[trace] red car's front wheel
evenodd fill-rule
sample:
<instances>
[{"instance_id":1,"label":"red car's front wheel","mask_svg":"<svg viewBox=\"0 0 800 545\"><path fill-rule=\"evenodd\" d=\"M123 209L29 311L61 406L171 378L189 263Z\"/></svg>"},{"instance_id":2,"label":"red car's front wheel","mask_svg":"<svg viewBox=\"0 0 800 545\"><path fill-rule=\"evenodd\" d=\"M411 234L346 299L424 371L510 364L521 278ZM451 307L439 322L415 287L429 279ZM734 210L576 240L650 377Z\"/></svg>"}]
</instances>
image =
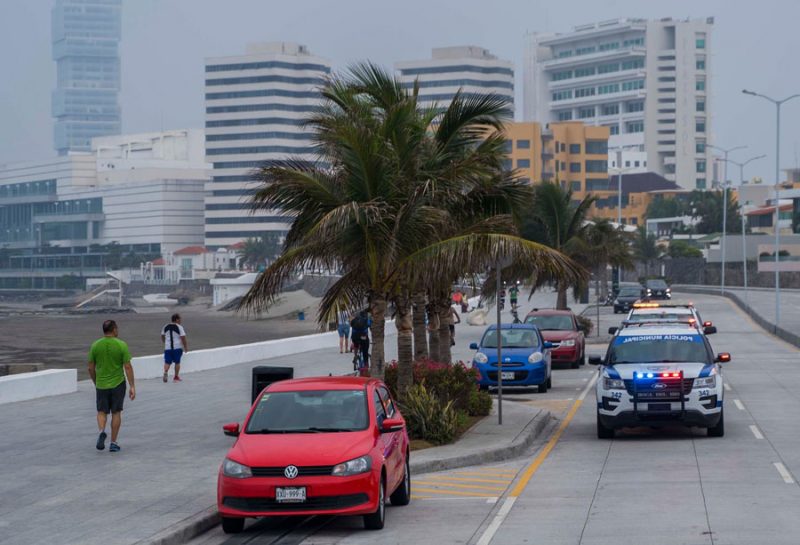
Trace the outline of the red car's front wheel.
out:
<instances>
[{"instance_id":1,"label":"red car's front wheel","mask_svg":"<svg viewBox=\"0 0 800 545\"><path fill-rule=\"evenodd\" d=\"M375 512L363 516L365 529L376 530L383 529L385 522L385 477L382 476L379 486L378 493L378 504Z\"/></svg>"}]
</instances>

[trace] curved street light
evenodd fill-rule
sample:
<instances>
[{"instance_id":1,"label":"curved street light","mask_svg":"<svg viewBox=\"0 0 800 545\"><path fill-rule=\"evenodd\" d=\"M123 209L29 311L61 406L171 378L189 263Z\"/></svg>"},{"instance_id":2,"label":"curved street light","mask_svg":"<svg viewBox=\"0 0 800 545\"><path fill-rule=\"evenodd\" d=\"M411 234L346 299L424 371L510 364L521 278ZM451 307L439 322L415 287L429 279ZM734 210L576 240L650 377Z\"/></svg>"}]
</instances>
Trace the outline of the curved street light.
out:
<instances>
[{"instance_id":1,"label":"curved street light","mask_svg":"<svg viewBox=\"0 0 800 545\"><path fill-rule=\"evenodd\" d=\"M723 217L722 228L721 251L721 282L720 286L721 292L724 295L725 287L726 245L727 223L727 213L728 203L727 196L728 182L727 177L728 153L748 147L746 146L738 146L731 148L723 148L707 143L706 147L717 150L723 153L725 165L724 176L722 181L723 191Z\"/></svg>"}]
</instances>

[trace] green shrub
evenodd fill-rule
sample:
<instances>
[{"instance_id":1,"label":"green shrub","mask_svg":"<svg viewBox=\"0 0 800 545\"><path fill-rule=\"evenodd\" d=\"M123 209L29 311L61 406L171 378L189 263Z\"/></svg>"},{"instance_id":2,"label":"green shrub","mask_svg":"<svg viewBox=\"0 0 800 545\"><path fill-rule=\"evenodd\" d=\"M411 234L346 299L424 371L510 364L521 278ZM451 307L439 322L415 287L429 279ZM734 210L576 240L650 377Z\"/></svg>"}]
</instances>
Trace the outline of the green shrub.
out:
<instances>
[{"instance_id":1,"label":"green shrub","mask_svg":"<svg viewBox=\"0 0 800 545\"><path fill-rule=\"evenodd\" d=\"M470 416L487 416L490 414L492 406L492 399L488 392L475 390L470 393L468 404L467 414Z\"/></svg>"},{"instance_id":2,"label":"green shrub","mask_svg":"<svg viewBox=\"0 0 800 545\"><path fill-rule=\"evenodd\" d=\"M422 384L416 384L409 389L400 405L411 437L425 440L435 444L443 444L451 442L458 432L459 425L463 425L463 417L454 409L452 401L444 403L431 391Z\"/></svg>"},{"instance_id":3,"label":"green shrub","mask_svg":"<svg viewBox=\"0 0 800 545\"><path fill-rule=\"evenodd\" d=\"M414 384L424 384L429 391L444 403L452 402L454 409L458 412L464 412L472 416L476 416L470 408L472 400L478 391L476 370L466 366L462 361L452 365L439 363L429 360L422 360L414 363L413 372L413 377ZM393 395L399 399L397 395L397 363L393 361L386 368L384 379ZM484 392L486 399L490 399L488 395Z\"/></svg>"},{"instance_id":4,"label":"green shrub","mask_svg":"<svg viewBox=\"0 0 800 545\"><path fill-rule=\"evenodd\" d=\"M583 331L586 336L590 335L593 329L594 325L592 320L582 315L576 315L577 320L579 329Z\"/></svg>"}]
</instances>

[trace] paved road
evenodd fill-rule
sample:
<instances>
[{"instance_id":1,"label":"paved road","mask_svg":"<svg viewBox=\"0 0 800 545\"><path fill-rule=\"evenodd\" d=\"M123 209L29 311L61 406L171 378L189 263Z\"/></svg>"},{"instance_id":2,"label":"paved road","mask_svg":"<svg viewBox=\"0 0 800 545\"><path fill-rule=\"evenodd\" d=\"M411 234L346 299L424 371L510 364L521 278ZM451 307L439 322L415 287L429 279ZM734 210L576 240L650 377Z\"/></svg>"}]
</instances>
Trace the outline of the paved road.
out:
<instances>
[{"instance_id":1,"label":"paved road","mask_svg":"<svg viewBox=\"0 0 800 545\"><path fill-rule=\"evenodd\" d=\"M731 351L734 360L725 366L724 375L730 388L726 393L726 437L707 438L704 431L678 428L631 430L610 441L596 439L593 391L582 404L578 398L590 386L596 371L585 368L556 372L553 390L545 395L519 393L512 397L545 406L561 415L561 426L528 457L503 464L415 476L411 506L387 509L387 527L378 535L360 529L360 520L316 518L303 522L274 521L252 526L238 538L228 538L218 529L196 539L193 544L298 543L321 545L371 543L501 544L524 543L569 544L742 544L797 544L800 533L800 440L796 418L800 411L798 350L764 333L727 300L708 296L692 296L706 319L714 320L720 332L710 340L717 351ZM609 323L616 318L603 308Z\"/></svg>"}]
</instances>

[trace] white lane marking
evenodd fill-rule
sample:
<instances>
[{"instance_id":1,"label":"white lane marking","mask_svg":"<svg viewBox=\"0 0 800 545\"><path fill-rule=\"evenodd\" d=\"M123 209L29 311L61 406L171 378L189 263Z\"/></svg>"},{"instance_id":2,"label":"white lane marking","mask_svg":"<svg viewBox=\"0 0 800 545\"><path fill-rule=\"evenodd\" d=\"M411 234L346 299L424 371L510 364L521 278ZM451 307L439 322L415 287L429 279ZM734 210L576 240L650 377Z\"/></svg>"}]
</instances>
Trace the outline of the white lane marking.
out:
<instances>
[{"instance_id":1,"label":"white lane marking","mask_svg":"<svg viewBox=\"0 0 800 545\"><path fill-rule=\"evenodd\" d=\"M583 383L584 382L586 382L590 379L587 377L586 377L582 378Z\"/></svg>"},{"instance_id":2,"label":"white lane marking","mask_svg":"<svg viewBox=\"0 0 800 545\"><path fill-rule=\"evenodd\" d=\"M577 390L575 391L579 391L582 389L579 387L575 389Z\"/></svg>"},{"instance_id":3,"label":"white lane marking","mask_svg":"<svg viewBox=\"0 0 800 545\"><path fill-rule=\"evenodd\" d=\"M744 405L742 403L739 399L734 399L734 402L738 409L744 411L745 409Z\"/></svg>"},{"instance_id":4,"label":"white lane marking","mask_svg":"<svg viewBox=\"0 0 800 545\"><path fill-rule=\"evenodd\" d=\"M486 503L489 504L493 505L497 503L498 499L498 497L489 497L491 498L487 498Z\"/></svg>"},{"instance_id":5,"label":"white lane marking","mask_svg":"<svg viewBox=\"0 0 800 545\"><path fill-rule=\"evenodd\" d=\"M494 536L508 515L516 500L516 497L506 497L505 501L490 524L486 529L477 543L477 545L489 545Z\"/></svg>"},{"instance_id":6,"label":"white lane marking","mask_svg":"<svg viewBox=\"0 0 800 545\"><path fill-rule=\"evenodd\" d=\"M783 479L785 483L789 484L793 484L794 480L784 464L779 462L772 463L773 464Z\"/></svg>"},{"instance_id":7,"label":"white lane marking","mask_svg":"<svg viewBox=\"0 0 800 545\"><path fill-rule=\"evenodd\" d=\"M749 427L756 439L764 439L764 436L756 425L750 425Z\"/></svg>"},{"instance_id":8,"label":"white lane marking","mask_svg":"<svg viewBox=\"0 0 800 545\"><path fill-rule=\"evenodd\" d=\"M725 390L727 391L731 391L731 387L730 386L727 382L723 384Z\"/></svg>"},{"instance_id":9,"label":"white lane marking","mask_svg":"<svg viewBox=\"0 0 800 545\"><path fill-rule=\"evenodd\" d=\"M582 402L584 400L588 393L593 387L599 376L599 373L596 373L589 382L586 386L583 391L580 395L578 399Z\"/></svg>"}]
</instances>

